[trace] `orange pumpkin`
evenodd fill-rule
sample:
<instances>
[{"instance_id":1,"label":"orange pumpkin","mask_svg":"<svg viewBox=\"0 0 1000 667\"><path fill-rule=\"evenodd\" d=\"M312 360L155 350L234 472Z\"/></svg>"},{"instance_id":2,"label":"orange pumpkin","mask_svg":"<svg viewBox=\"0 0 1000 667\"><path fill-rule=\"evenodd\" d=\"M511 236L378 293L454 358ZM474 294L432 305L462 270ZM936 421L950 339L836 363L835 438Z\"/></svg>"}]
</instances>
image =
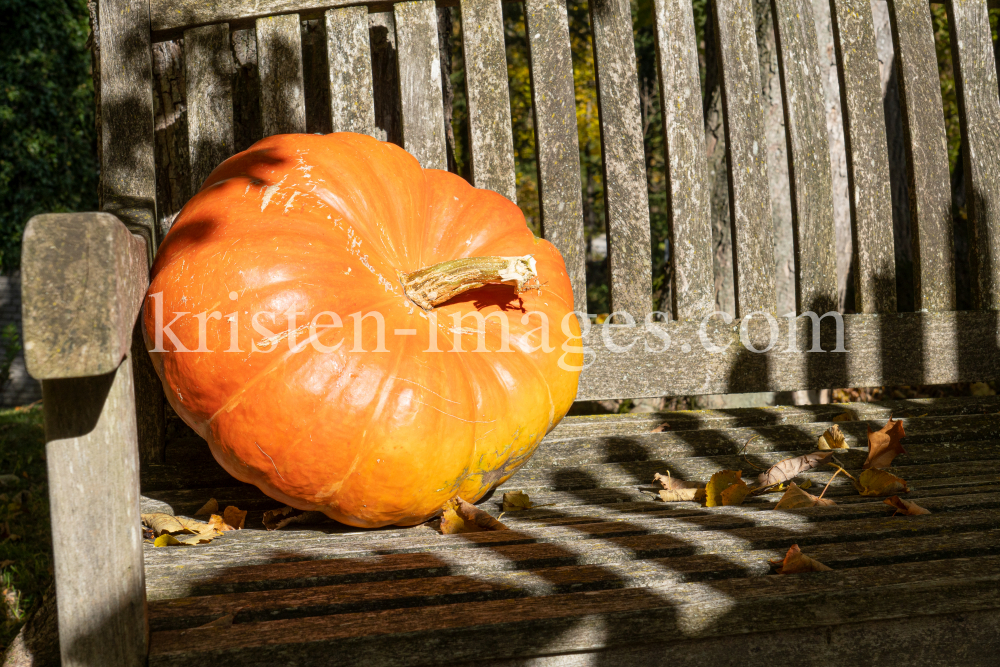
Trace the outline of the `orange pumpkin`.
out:
<instances>
[{"instance_id":1,"label":"orange pumpkin","mask_svg":"<svg viewBox=\"0 0 1000 667\"><path fill-rule=\"evenodd\" d=\"M304 510L319 510L339 521L356 526L413 525L434 516L455 495L473 502L510 476L531 457L540 440L567 412L575 396L582 357L570 283L560 253L549 243L532 236L518 207L494 192L476 189L449 172L424 169L404 150L360 134L272 136L221 164L181 212L160 247L144 309L145 340L173 409L207 441L216 460L236 478L254 484L272 498Z\"/></svg>"}]
</instances>

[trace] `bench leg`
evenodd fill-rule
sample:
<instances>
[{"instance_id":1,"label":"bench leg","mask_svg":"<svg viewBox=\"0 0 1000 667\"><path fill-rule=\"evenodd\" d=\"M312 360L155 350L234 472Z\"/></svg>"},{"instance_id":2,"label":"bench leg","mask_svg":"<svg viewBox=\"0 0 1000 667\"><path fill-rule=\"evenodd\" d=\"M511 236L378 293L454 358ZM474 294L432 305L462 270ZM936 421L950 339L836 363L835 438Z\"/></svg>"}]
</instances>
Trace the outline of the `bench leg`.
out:
<instances>
[{"instance_id":1,"label":"bench leg","mask_svg":"<svg viewBox=\"0 0 1000 667\"><path fill-rule=\"evenodd\" d=\"M139 502L139 463L132 359L126 358L116 371L96 377L48 380L42 382L59 631L63 667L90 665L140 666L146 663L148 633Z\"/></svg>"}]
</instances>

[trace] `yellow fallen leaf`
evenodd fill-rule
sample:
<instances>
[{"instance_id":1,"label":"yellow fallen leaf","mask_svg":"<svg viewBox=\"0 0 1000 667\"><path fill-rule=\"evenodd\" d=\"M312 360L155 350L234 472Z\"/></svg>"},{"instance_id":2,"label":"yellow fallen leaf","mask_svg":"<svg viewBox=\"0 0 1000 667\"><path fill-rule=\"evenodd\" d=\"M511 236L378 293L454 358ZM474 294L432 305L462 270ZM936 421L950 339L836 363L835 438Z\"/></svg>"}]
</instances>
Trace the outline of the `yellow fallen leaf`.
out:
<instances>
[{"instance_id":1,"label":"yellow fallen leaf","mask_svg":"<svg viewBox=\"0 0 1000 667\"><path fill-rule=\"evenodd\" d=\"M176 546L182 544L174 536L168 533L164 533L156 538L154 541L154 547Z\"/></svg>"},{"instance_id":2,"label":"yellow fallen leaf","mask_svg":"<svg viewBox=\"0 0 1000 667\"><path fill-rule=\"evenodd\" d=\"M822 434L818 440L818 450L824 450L839 449L848 448L844 435L836 423Z\"/></svg>"},{"instance_id":3,"label":"yellow fallen leaf","mask_svg":"<svg viewBox=\"0 0 1000 667\"><path fill-rule=\"evenodd\" d=\"M502 503L504 512L518 511L530 509L534 507L534 505L527 494L520 490L516 491L508 492L503 493L503 501Z\"/></svg>"},{"instance_id":4,"label":"yellow fallen leaf","mask_svg":"<svg viewBox=\"0 0 1000 667\"><path fill-rule=\"evenodd\" d=\"M725 489L720 493L723 506L734 506L741 505L750 492L750 488L741 479L738 483L731 485Z\"/></svg>"},{"instance_id":5,"label":"yellow fallen leaf","mask_svg":"<svg viewBox=\"0 0 1000 667\"><path fill-rule=\"evenodd\" d=\"M808 572L825 571L833 571L831 568L802 553L797 544L793 544L789 549L782 561L769 561L775 565L781 564L778 574L792 574Z\"/></svg>"},{"instance_id":6,"label":"yellow fallen leaf","mask_svg":"<svg viewBox=\"0 0 1000 667\"><path fill-rule=\"evenodd\" d=\"M831 420L834 422L845 422L854 421L853 413L844 411L846 412L836 416Z\"/></svg>"},{"instance_id":7,"label":"yellow fallen leaf","mask_svg":"<svg viewBox=\"0 0 1000 667\"><path fill-rule=\"evenodd\" d=\"M214 498L212 498L202 506L199 510L195 512L194 516L200 516L217 514L219 510L218 501Z\"/></svg>"},{"instance_id":8,"label":"yellow fallen leaf","mask_svg":"<svg viewBox=\"0 0 1000 667\"><path fill-rule=\"evenodd\" d=\"M459 533L504 530L509 529L484 511L457 497L445 504L440 522L440 529L443 534L455 534Z\"/></svg>"},{"instance_id":9,"label":"yellow fallen leaf","mask_svg":"<svg viewBox=\"0 0 1000 667\"><path fill-rule=\"evenodd\" d=\"M800 484L798 485L800 489L806 489L811 488L813 484L811 480L805 480Z\"/></svg>"},{"instance_id":10,"label":"yellow fallen leaf","mask_svg":"<svg viewBox=\"0 0 1000 667\"><path fill-rule=\"evenodd\" d=\"M748 486L741 479L742 471L723 470L714 474L706 487L706 506L711 507L738 504L742 502L749 490L744 491L733 491L724 497L722 493L734 485L744 487Z\"/></svg>"},{"instance_id":11,"label":"yellow fallen leaf","mask_svg":"<svg viewBox=\"0 0 1000 667\"><path fill-rule=\"evenodd\" d=\"M902 479L884 470L877 468L871 468L861 473L853 484L862 496L881 496L904 492L908 493L909 489L906 482Z\"/></svg>"},{"instance_id":12,"label":"yellow fallen leaf","mask_svg":"<svg viewBox=\"0 0 1000 667\"><path fill-rule=\"evenodd\" d=\"M793 509L802 507L823 506L829 506L837 504L832 500L815 496L804 491L798 486L794 482L790 482L787 490L774 508L776 510Z\"/></svg>"},{"instance_id":13,"label":"yellow fallen leaf","mask_svg":"<svg viewBox=\"0 0 1000 667\"><path fill-rule=\"evenodd\" d=\"M892 496L882 501L895 509L894 515L899 514L914 516L928 514L932 513L914 502L901 499L897 496Z\"/></svg>"},{"instance_id":14,"label":"yellow fallen leaf","mask_svg":"<svg viewBox=\"0 0 1000 667\"><path fill-rule=\"evenodd\" d=\"M224 511L222 516L225 523L238 530L243 528L247 511L241 511L237 506L227 506Z\"/></svg>"}]
</instances>

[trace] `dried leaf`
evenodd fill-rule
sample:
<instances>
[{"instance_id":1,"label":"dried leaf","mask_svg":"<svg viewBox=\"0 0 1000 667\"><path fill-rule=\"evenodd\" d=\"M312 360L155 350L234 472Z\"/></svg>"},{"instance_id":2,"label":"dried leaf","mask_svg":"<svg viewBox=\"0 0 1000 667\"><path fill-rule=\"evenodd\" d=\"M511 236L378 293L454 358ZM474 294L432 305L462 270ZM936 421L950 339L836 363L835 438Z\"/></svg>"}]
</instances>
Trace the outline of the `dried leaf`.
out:
<instances>
[{"instance_id":1,"label":"dried leaf","mask_svg":"<svg viewBox=\"0 0 1000 667\"><path fill-rule=\"evenodd\" d=\"M661 500L665 502L678 502L687 501L704 502L706 497L706 492L704 487L697 487L693 488L669 489L660 490L659 494Z\"/></svg>"},{"instance_id":2,"label":"dried leaf","mask_svg":"<svg viewBox=\"0 0 1000 667\"><path fill-rule=\"evenodd\" d=\"M804 481L798 485L800 489L806 489L811 488L813 484L811 480L806 480Z\"/></svg>"},{"instance_id":3,"label":"dried leaf","mask_svg":"<svg viewBox=\"0 0 1000 667\"><path fill-rule=\"evenodd\" d=\"M814 453L783 460L758 476L758 486L766 486L790 480L802 472L812 469L824 463L832 456L832 452L816 452Z\"/></svg>"},{"instance_id":4,"label":"dried leaf","mask_svg":"<svg viewBox=\"0 0 1000 667\"><path fill-rule=\"evenodd\" d=\"M732 486L748 486L741 480L742 471L735 471L723 470L714 474L706 487L706 506L710 507L740 504L749 492L748 487L745 492L737 490L732 491L724 497L723 493Z\"/></svg>"},{"instance_id":5,"label":"dried leaf","mask_svg":"<svg viewBox=\"0 0 1000 667\"><path fill-rule=\"evenodd\" d=\"M441 534L451 534L497 530L507 530L508 528L484 511L457 497L445 504L440 523Z\"/></svg>"},{"instance_id":6,"label":"dried leaf","mask_svg":"<svg viewBox=\"0 0 1000 667\"><path fill-rule=\"evenodd\" d=\"M802 507L823 506L829 506L837 504L832 500L815 496L804 491L798 486L794 482L790 482L787 489L782 497L774 508L776 510L793 509Z\"/></svg>"},{"instance_id":7,"label":"dried leaf","mask_svg":"<svg viewBox=\"0 0 1000 667\"><path fill-rule=\"evenodd\" d=\"M167 536L174 538L180 545L193 545L207 543L211 542L213 538L221 534L213 530L213 533L181 534Z\"/></svg>"},{"instance_id":8,"label":"dried leaf","mask_svg":"<svg viewBox=\"0 0 1000 667\"><path fill-rule=\"evenodd\" d=\"M658 433L663 432L670 427L669 423L664 422L652 429L651 433Z\"/></svg>"},{"instance_id":9,"label":"dried leaf","mask_svg":"<svg viewBox=\"0 0 1000 667\"><path fill-rule=\"evenodd\" d=\"M226 523L221 516L217 514L214 514L210 516L208 524L221 533L224 532L235 530L234 528Z\"/></svg>"},{"instance_id":10,"label":"dried leaf","mask_svg":"<svg viewBox=\"0 0 1000 667\"><path fill-rule=\"evenodd\" d=\"M141 514L141 521L154 531L154 536L160 536L166 533L171 533L184 532L187 530L181 522L175 517L171 515L163 513L154 513L150 514Z\"/></svg>"},{"instance_id":11,"label":"dried leaf","mask_svg":"<svg viewBox=\"0 0 1000 667\"><path fill-rule=\"evenodd\" d=\"M168 533L164 533L155 539L154 543L154 547L176 546L181 544L175 537Z\"/></svg>"},{"instance_id":12,"label":"dried leaf","mask_svg":"<svg viewBox=\"0 0 1000 667\"><path fill-rule=\"evenodd\" d=\"M914 502L901 499L897 496L892 496L882 501L886 504L891 506L896 510L893 516L900 514L914 516L932 513Z\"/></svg>"},{"instance_id":13,"label":"dried leaf","mask_svg":"<svg viewBox=\"0 0 1000 667\"><path fill-rule=\"evenodd\" d=\"M0 561L0 570L14 564L16 562L13 560L8 560L10 559L6 560Z\"/></svg>"},{"instance_id":14,"label":"dried leaf","mask_svg":"<svg viewBox=\"0 0 1000 667\"><path fill-rule=\"evenodd\" d=\"M217 500L212 498L202 506L199 510L195 512L194 516L212 515L218 513L219 507Z\"/></svg>"},{"instance_id":15,"label":"dried leaf","mask_svg":"<svg viewBox=\"0 0 1000 667\"><path fill-rule=\"evenodd\" d=\"M503 496L503 511L505 512L526 510L535 507L527 494L520 490L517 491L505 492Z\"/></svg>"},{"instance_id":16,"label":"dried leaf","mask_svg":"<svg viewBox=\"0 0 1000 667\"><path fill-rule=\"evenodd\" d=\"M289 506L285 506L275 510L269 510L264 513L263 520L264 525L267 530L276 530L294 524L311 524L322 523L328 521L329 517L323 513L318 511L303 511Z\"/></svg>"},{"instance_id":17,"label":"dried leaf","mask_svg":"<svg viewBox=\"0 0 1000 667\"><path fill-rule=\"evenodd\" d=\"M750 492L750 488L741 479L738 483L731 485L720 493L723 506L732 506L741 505Z\"/></svg>"},{"instance_id":18,"label":"dried leaf","mask_svg":"<svg viewBox=\"0 0 1000 667\"><path fill-rule=\"evenodd\" d=\"M243 528L247 511L241 511L237 506L227 506L224 511L222 516L225 523L238 530Z\"/></svg>"},{"instance_id":19,"label":"dried leaf","mask_svg":"<svg viewBox=\"0 0 1000 667\"><path fill-rule=\"evenodd\" d=\"M904 480L884 470L877 468L871 468L861 473L856 481L852 482L862 496L881 496L893 494L900 492L909 492L909 488Z\"/></svg>"},{"instance_id":20,"label":"dried leaf","mask_svg":"<svg viewBox=\"0 0 1000 667\"><path fill-rule=\"evenodd\" d=\"M844 435L837 424L834 424L821 435L818 441L818 450L824 450L839 449L848 448Z\"/></svg>"},{"instance_id":21,"label":"dried leaf","mask_svg":"<svg viewBox=\"0 0 1000 667\"><path fill-rule=\"evenodd\" d=\"M781 566L777 574L791 574L820 571L831 571L831 568L802 553L797 544L793 544L789 549L784 558L780 563ZM777 565L776 561L770 561Z\"/></svg>"},{"instance_id":22,"label":"dried leaf","mask_svg":"<svg viewBox=\"0 0 1000 667\"><path fill-rule=\"evenodd\" d=\"M672 477L668 471L667 475L663 475L659 473L654 474L654 481L659 483L663 489L672 490L678 490L704 488L705 485L695 482L687 481Z\"/></svg>"},{"instance_id":23,"label":"dried leaf","mask_svg":"<svg viewBox=\"0 0 1000 667\"><path fill-rule=\"evenodd\" d=\"M228 628L232 626L235 618L235 613L230 613L215 619L203 625L197 627L194 629L223 628Z\"/></svg>"},{"instance_id":24,"label":"dried leaf","mask_svg":"<svg viewBox=\"0 0 1000 667\"><path fill-rule=\"evenodd\" d=\"M853 414L850 412L844 412L839 415L835 416L832 420L834 422L846 422L855 421Z\"/></svg>"},{"instance_id":25,"label":"dried leaf","mask_svg":"<svg viewBox=\"0 0 1000 667\"><path fill-rule=\"evenodd\" d=\"M906 453L900 441L905 435L902 421L891 419L880 431L873 432L868 428L869 455L862 469L889 467L897 455Z\"/></svg>"}]
</instances>

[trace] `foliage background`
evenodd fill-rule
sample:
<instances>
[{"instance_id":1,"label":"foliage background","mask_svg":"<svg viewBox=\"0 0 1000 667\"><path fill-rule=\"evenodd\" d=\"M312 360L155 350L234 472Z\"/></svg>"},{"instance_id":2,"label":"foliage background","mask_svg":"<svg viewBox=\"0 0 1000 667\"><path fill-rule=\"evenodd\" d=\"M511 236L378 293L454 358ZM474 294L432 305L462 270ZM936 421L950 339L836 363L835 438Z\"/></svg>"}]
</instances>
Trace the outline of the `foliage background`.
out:
<instances>
[{"instance_id":1,"label":"foliage background","mask_svg":"<svg viewBox=\"0 0 1000 667\"><path fill-rule=\"evenodd\" d=\"M96 210L98 173L94 124L93 86L90 75L91 59L86 46L89 30L86 0L0 0L0 116L0 267L6 274L19 267L21 234L28 219L37 213L87 210Z\"/></svg>"}]
</instances>

